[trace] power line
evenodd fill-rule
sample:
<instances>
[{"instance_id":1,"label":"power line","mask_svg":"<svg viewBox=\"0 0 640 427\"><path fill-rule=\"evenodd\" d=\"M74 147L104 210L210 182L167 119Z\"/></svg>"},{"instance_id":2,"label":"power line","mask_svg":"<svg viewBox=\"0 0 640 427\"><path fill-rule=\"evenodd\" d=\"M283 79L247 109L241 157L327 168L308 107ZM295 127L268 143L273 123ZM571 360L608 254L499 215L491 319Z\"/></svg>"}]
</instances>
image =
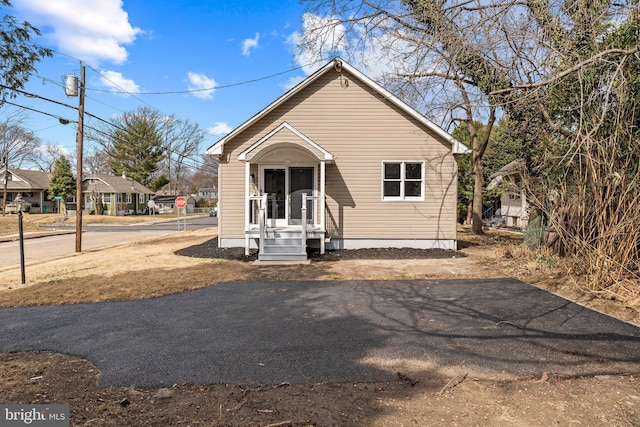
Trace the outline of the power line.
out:
<instances>
[{"instance_id":1,"label":"power line","mask_svg":"<svg viewBox=\"0 0 640 427\"><path fill-rule=\"evenodd\" d=\"M4 101L6 104L32 111L55 118L62 124L77 123L77 121L64 118L44 111L18 104L8 101ZM18 92L23 94L24 96L36 98L55 103L76 110L79 108L77 107L34 94L21 90L17 90ZM112 122L103 119L86 111L85 114L117 129L121 131L129 133L130 131ZM206 166L206 163L196 158L189 156L184 156L184 158L192 161L194 165ZM103 131L85 124L85 127L102 134L110 138L114 138L114 136ZM181 154L174 150L166 149L169 154ZM120 139L117 135L114 139ZM4 87L1 84L0 87Z\"/></svg>"},{"instance_id":2,"label":"power line","mask_svg":"<svg viewBox=\"0 0 640 427\"><path fill-rule=\"evenodd\" d=\"M22 105L21 105L8 101L4 100L3 103L35 112L55 118L59 120L60 124L63 124L76 123L76 121L72 121L62 117L43 111Z\"/></svg>"},{"instance_id":3,"label":"power line","mask_svg":"<svg viewBox=\"0 0 640 427\"><path fill-rule=\"evenodd\" d=\"M210 91L235 87L250 84L269 79L303 69L305 67L314 65L316 63L311 63L295 67L268 75L240 82L206 88L185 90L146 92L132 92L126 90L105 76L100 71L85 63L85 66L95 72L103 78L111 83L122 91L117 91L105 89L89 88L85 90L97 92L117 94L127 94L132 96L137 95L163 95L186 94ZM68 54L49 48L52 52L69 58L79 62L85 62L80 59L74 57ZM57 85L62 85L60 83L50 79L42 77L45 80Z\"/></svg>"},{"instance_id":4,"label":"power line","mask_svg":"<svg viewBox=\"0 0 640 427\"><path fill-rule=\"evenodd\" d=\"M192 89L188 90L174 91L144 92L115 91L104 89L86 89L97 92L116 94L143 95L163 95L186 94L211 91L230 88L250 84L269 79L295 71L302 69L304 66L300 66L266 76L235 83L215 86L210 88Z\"/></svg>"}]
</instances>

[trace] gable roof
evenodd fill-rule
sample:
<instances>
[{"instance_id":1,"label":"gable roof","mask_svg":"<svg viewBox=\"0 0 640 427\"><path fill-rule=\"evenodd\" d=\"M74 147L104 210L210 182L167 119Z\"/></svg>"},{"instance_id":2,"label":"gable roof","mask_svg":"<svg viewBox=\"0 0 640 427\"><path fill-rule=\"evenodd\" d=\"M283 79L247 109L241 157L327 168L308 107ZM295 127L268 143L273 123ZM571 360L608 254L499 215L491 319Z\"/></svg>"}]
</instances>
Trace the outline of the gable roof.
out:
<instances>
[{"instance_id":1,"label":"gable roof","mask_svg":"<svg viewBox=\"0 0 640 427\"><path fill-rule=\"evenodd\" d=\"M48 190L51 177L51 173L42 171L10 168L8 170L13 177L18 178L7 182L7 187L9 191L15 191ZM0 172L0 176L4 176L5 172L4 167Z\"/></svg>"},{"instance_id":2,"label":"gable roof","mask_svg":"<svg viewBox=\"0 0 640 427\"><path fill-rule=\"evenodd\" d=\"M245 161L250 159L252 155L256 154L256 150L260 149L268 144L268 142L271 138L280 133L287 132L294 135L304 144L301 145L305 148L320 160L332 161L334 157L331 153L321 147L285 121L237 156L240 161Z\"/></svg>"},{"instance_id":3,"label":"gable roof","mask_svg":"<svg viewBox=\"0 0 640 427\"><path fill-rule=\"evenodd\" d=\"M525 165L523 159L517 159L504 166L496 172L490 176L490 181L487 187L488 190L492 190L497 188L506 176L513 176L520 175L524 171Z\"/></svg>"},{"instance_id":4,"label":"gable roof","mask_svg":"<svg viewBox=\"0 0 640 427\"><path fill-rule=\"evenodd\" d=\"M116 176L104 174L92 174L83 178L83 191L88 192L88 191L102 193L125 193L148 194L153 194L154 192L131 178L124 176ZM94 184L90 184L85 181L92 180L96 180Z\"/></svg>"},{"instance_id":5,"label":"gable roof","mask_svg":"<svg viewBox=\"0 0 640 427\"><path fill-rule=\"evenodd\" d=\"M331 70L335 68L342 68L355 76L373 90L377 92L390 102L450 143L452 147L453 154L465 154L471 152L468 148L443 129L431 121L371 79L337 56L335 59L331 61L290 90L282 96L215 143L206 150L206 154L213 156L218 156L222 155L225 143L246 129L266 115L303 90Z\"/></svg>"}]
</instances>

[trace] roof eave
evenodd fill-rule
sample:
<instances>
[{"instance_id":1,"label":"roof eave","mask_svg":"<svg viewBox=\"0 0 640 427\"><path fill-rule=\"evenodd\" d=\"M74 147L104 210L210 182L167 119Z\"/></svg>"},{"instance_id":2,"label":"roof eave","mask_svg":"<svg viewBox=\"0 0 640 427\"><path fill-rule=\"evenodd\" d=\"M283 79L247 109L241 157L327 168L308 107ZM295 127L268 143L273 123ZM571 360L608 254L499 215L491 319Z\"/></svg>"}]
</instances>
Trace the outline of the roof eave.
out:
<instances>
[{"instance_id":1,"label":"roof eave","mask_svg":"<svg viewBox=\"0 0 640 427\"><path fill-rule=\"evenodd\" d=\"M468 154L470 150L450 135L450 134L420 113L367 76L340 58L336 57L297 85L239 126L206 150L207 154L212 156L221 157L223 153L225 143L259 120L273 110L306 88L331 69L338 66L345 69L350 73L354 75L386 99L433 131L451 144L453 154Z\"/></svg>"}]
</instances>

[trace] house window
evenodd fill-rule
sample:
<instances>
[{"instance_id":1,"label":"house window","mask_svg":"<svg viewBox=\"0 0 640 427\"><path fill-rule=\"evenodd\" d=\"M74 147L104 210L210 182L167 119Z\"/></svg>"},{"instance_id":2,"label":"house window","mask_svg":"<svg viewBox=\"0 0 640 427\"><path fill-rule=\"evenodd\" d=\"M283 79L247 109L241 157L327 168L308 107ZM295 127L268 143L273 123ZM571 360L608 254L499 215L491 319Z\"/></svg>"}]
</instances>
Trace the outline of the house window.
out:
<instances>
[{"instance_id":1,"label":"house window","mask_svg":"<svg viewBox=\"0 0 640 427\"><path fill-rule=\"evenodd\" d=\"M423 190L424 184L424 162L396 161L388 161L382 163L382 196L383 200L402 200L415 201L424 200Z\"/></svg>"},{"instance_id":2,"label":"house window","mask_svg":"<svg viewBox=\"0 0 640 427\"><path fill-rule=\"evenodd\" d=\"M126 202L127 204L131 204L132 202L132 195L131 193L127 193L126 196Z\"/></svg>"},{"instance_id":3,"label":"house window","mask_svg":"<svg viewBox=\"0 0 640 427\"><path fill-rule=\"evenodd\" d=\"M103 194L102 197L102 203L105 204L109 204L111 201L111 194Z\"/></svg>"},{"instance_id":4,"label":"house window","mask_svg":"<svg viewBox=\"0 0 640 427\"><path fill-rule=\"evenodd\" d=\"M139 203L144 203L145 201L145 194L141 193L138 195L138 199Z\"/></svg>"}]
</instances>

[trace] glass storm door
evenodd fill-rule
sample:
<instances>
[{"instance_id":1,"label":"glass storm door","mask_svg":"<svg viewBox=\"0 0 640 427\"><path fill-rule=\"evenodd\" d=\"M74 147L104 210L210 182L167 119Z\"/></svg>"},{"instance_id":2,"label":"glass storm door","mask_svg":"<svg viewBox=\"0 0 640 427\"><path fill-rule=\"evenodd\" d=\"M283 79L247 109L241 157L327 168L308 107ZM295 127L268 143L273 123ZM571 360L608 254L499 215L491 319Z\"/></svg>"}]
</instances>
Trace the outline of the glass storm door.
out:
<instances>
[{"instance_id":1,"label":"glass storm door","mask_svg":"<svg viewBox=\"0 0 640 427\"><path fill-rule=\"evenodd\" d=\"M267 225L272 227L275 226L285 226L287 223L286 216L286 178L285 169L265 168L263 172L263 192L268 194L267 213Z\"/></svg>"},{"instance_id":2,"label":"glass storm door","mask_svg":"<svg viewBox=\"0 0 640 427\"><path fill-rule=\"evenodd\" d=\"M289 174L290 200L290 209L289 222L292 224L301 224L302 212L302 194L313 195L314 167L289 167ZM313 200L307 200L307 221L309 224L314 217Z\"/></svg>"}]
</instances>

